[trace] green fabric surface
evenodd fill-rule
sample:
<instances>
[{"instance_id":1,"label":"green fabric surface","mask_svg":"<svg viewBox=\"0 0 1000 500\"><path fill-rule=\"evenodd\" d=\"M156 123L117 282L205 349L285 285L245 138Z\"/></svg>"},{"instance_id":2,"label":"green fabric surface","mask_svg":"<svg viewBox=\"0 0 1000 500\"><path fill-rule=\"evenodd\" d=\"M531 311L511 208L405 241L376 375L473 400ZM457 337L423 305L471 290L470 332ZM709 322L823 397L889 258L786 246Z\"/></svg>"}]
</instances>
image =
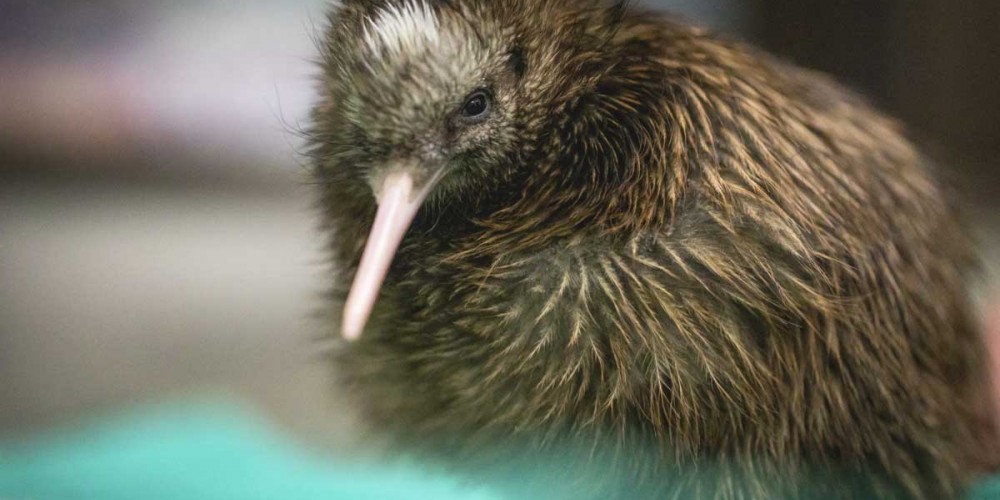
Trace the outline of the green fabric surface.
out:
<instances>
[{"instance_id":1,"label":"green fabric surface","mask_svg":"<svg viewBox=\"0 0 1000 500\"><path fill-rule=\"evenodd\" d=\"M464 486L454 479L435 475L414 464L377 464L340 461L301 449L241 406L221 404L180 404L172 407L161 407L60 431L18 443L0 444L0 500L223 500L290 499L301 500L380 499L501 500L498 493ZM967 494L970 500L1000 499L1000 477L985 481Z\"/></svg>"},{"instance_id":2,"label":"green fabric surface","mask_svg":"<svg viewBox=\"0 0 1000 500\"><path fill-rule=\"evenodd\" d=\"M971 490L967 496L968 500L996 500L1000 499L1000 477L994 477L981 483Z\"/></svg>"},{"instance_id":3,"label":"green fabric surface","mask_svg":"<svg viewBox=\"0 0 1000 500\"><path fill-rule=\"evenodd\" d=\"M456 480L434 476L412 465L384 465L338 462L297 448L249 413L234 406L210 404L157 409L53 434L26 442L0 447L0 500L251 500L262 499L328 500L351 499L453 499L496 500L500 497L487 491L463 488Z\"/></svg>"}]
</instances>

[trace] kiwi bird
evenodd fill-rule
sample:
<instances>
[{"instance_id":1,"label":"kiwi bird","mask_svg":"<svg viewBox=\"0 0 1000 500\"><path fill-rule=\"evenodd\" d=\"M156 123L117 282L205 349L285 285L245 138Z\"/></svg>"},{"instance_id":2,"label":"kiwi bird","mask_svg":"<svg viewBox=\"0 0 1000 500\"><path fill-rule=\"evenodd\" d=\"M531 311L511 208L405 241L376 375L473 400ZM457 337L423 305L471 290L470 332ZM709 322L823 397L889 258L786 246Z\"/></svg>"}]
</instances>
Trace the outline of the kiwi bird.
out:
<instances>
[{"instance_id":1,"label":"kiwi bird","mask_svg":"<svg viewBox=\"0 0 1000 500\"><path fill-rule=\"evenodd\" d=\"M915 148L896 123L829 78L629 3L588 0L346 0L332 9L321 45L321 76L310 136L310 156L337 275L333 306L341 334L349 339L337 355L344 381L355 389L369 422L399 444L460 465L515 449L552 450L561 442L605 444L613 469L655 496L676 493L683 483L708 496L741 498L803 491L809 477L821 483L828 471L845 471L885 496L945 498L957 495L970 480L993 465L994 431L988 411L984 350L966 298L972 259L968 239L930 160ZM720 474L702 482L682 472L667 479L663 470L712 463ZM823 491L830 496L850 496L839 481L828 481Z\"/></svg>"}]
</instances>

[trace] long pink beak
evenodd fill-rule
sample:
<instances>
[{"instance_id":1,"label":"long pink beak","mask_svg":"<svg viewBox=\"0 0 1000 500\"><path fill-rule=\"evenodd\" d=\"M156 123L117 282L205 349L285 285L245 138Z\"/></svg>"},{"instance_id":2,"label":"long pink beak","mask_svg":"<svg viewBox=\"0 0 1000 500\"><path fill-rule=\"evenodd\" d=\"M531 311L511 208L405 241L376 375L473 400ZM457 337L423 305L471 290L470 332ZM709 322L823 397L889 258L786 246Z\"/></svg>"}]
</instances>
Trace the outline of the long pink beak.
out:
<instances>
[{"instance_id":1,"label":"long pink beak","mask_svg":"<svg viewBox=\"0 0 1000 500\"><path fill-rule=\"evenodd\" d=\"M376 192L376 198L379 205L375 220L355 278L346 302L343 316L342 333L347 340L353 341L359 339L370 316L394 256L404 236L423 202L444 174L445 170L441 168L427 179L419 179L411 169L397 169L388 174Z\"/></svg>"}]
</instances>

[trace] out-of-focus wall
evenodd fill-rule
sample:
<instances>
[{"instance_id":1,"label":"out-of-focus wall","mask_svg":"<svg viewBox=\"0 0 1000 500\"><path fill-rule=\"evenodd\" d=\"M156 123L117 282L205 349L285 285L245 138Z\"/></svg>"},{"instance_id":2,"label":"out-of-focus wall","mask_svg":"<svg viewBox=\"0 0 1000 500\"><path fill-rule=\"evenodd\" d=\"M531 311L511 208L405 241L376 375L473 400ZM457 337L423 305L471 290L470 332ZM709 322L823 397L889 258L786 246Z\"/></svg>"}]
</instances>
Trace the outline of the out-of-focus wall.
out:
<instances>
[{"instance_id":1,"label":"out-of-focus wall","mask_svg":"<svg viewBox=\"0 0 1000 500\"><path fill-rule=\"evenodd\" d=\"M749 25L751 36L769 49L802 64L834 74L871 96L879 105L904 121L913 135L953 173L965 192L977 197L976 202L996 207L1000 202L1000 128L997 124L1000 111L1000 37L1000 9L994 0L948 2L929 0L854 2L850 1L804 2L793 0L754 0Z\"/></svg>"}]
</instances>

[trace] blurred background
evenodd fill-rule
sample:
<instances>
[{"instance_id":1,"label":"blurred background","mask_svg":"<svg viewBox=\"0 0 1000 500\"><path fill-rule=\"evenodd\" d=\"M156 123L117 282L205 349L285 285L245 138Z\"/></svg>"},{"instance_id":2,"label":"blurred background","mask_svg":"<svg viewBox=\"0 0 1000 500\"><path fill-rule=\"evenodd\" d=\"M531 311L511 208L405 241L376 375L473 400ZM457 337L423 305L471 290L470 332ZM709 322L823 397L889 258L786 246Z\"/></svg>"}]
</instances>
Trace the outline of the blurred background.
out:
<instances>
[{"instance_id":1,"label":"blurred background","mask_svg":"<svg viewBox=\"0 0 1000 500\"><path fill-rule=\"evenodd\" d=\"M309 442L345 443L353 436L351 412L337 395L317 340L328 326L314 318L327 277L296 129L304 123L312 97L314 43L327 3L322 0L181 0L170 2L115 0L0 0L0 434L19 434L93 413L191 394L219 394L246 401ZM664 0L651 3L759 45L801 64L830 72L868 94L879 106L904 120L925 149L938 157L970 211L988 269L977 296L995 296L1000 256L1000 35L1000 11L993 0L946 2L942 0L801 2L793 0Z\"/></svg>"}]
</instances>

